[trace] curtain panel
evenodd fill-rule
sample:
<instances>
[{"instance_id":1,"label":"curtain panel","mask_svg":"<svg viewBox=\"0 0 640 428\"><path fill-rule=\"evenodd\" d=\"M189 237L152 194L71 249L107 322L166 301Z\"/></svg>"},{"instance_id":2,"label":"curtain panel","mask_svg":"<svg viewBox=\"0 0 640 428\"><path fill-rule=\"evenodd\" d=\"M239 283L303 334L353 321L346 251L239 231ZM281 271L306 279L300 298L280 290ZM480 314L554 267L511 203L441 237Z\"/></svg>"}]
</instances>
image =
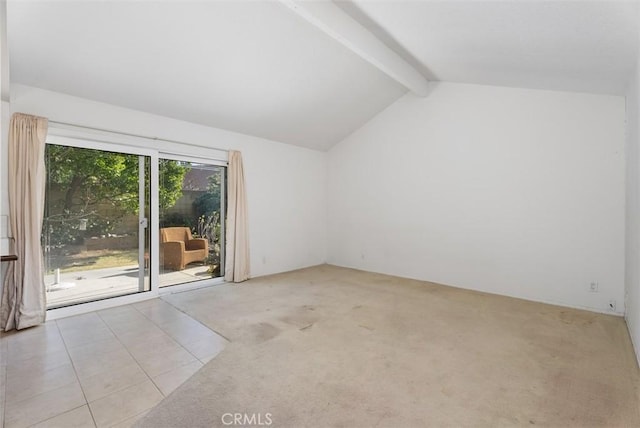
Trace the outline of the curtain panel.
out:
<instances>
[{"instance_id":1,"label":"curtain panel","mask_svg":"<svg viewBox=\"0 0 640 428\"><path fill-rule=\"evenodd\" d=\"M0 304L0 326L3 330L22 329L43 323L46 317L46 299L44 281L44 265L41 244L41 236L44 213L45 189L46 178L44 157L46 136L48 127L48 119L17 113L12 116L9 133L8 163L9 214L12 237L12 252L18 256L18 260L10 263L5 277Z\"/></svg>"},{"instance_id":2,"label":"curtain panel","mask_svg":"<svg viewBox=\"0 0 640 428\"><path fill-rule=\"evenodd\" d=\"M250 271L248 221L248 211L246 199L246 193L244 171L241 153L237 151L229 151L228 178L228 189L227 196L228 200L226 230L225 273L225 280L229 282L241 282L250 278Z\"/></svg>"}]
</instances>

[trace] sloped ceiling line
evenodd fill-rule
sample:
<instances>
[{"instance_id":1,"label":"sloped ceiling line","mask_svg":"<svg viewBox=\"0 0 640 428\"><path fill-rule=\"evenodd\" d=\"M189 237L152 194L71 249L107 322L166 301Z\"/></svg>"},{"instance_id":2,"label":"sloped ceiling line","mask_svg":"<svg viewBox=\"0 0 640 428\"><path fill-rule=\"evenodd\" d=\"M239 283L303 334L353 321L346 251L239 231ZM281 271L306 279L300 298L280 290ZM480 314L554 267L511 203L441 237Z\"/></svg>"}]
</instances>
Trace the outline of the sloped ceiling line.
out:
<instances>
[{"instance_id":1,"label":"sloped ceiling line","mask_svg":"<svg viewBox=\"0 0 640 428\"><path fill-rule=\"evenodd\" d=\"M278 0L284 5L304 19L346 47L366 61L370 63L417 95L425 97L429 91L428 82L422 74L386 45L357 21L350 16L330 0L312 2L296 0Z\"/></svg>"}]
</instances>

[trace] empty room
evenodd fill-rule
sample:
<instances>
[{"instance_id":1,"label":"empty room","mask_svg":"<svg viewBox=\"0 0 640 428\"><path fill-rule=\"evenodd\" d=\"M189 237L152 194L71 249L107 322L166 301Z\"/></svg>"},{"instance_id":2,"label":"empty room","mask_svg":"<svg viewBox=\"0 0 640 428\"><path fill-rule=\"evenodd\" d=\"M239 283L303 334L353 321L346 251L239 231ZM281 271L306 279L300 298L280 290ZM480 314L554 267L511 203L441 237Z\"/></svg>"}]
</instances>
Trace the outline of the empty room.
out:
<instances>
[{"instance_id":1,"label":"empty room","mask_svg":"<svg viewBox=\"0 0 640 428\"><path fill-rule=\"evenodd\" d=\"M640 427L640 192L639 79L640 1L532 1L76 0L0 0L0 267L0 427L142 427L147 428L246 427Z\"/></svg>"}]
</instances>

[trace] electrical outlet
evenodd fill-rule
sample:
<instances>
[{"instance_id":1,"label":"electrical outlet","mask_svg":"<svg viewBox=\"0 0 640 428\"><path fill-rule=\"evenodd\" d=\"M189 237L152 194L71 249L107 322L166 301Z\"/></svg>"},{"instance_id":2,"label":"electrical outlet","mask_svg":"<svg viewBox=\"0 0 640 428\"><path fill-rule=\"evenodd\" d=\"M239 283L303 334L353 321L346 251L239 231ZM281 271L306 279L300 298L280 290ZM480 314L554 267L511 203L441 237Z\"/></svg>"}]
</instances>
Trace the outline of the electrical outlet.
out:
<instances>
[{"instance_id":1,"label":"electrical outlet","mask_svg":"<svg viewBox=\"0 0 640 428\"><path fill-rule=\"evenodd\" d=\"M598 283L597 281L593 281L590 283L589 290L591 292L598 292Z\"/></svg>"},{"instance_id":2,"label":"electrical outlet","mask_svg":"<svg viewBox=\"0 0 640 428\"><path fill-rule=\"evenodd\" d=\"M616 310L616 300L611 300L610 299L609 304L608 308L610 312L611 311L615 312Z\"/></svg>"}]
</instances>

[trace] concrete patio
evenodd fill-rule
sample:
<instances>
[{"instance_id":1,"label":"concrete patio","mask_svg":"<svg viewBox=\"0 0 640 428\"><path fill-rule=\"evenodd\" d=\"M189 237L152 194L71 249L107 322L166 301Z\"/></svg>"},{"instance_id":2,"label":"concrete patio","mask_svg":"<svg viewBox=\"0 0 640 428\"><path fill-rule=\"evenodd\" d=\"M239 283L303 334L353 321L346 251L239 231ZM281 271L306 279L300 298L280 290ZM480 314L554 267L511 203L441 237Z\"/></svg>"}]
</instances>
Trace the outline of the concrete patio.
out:
<instances>
[{"instance_id":1,"label":"concrete patio","mask_svg":"<svg viewBox=\"0 0 640 428\"><path fill-rule=\"evenodd\" d=\"M148 275L145 280L144 288L140 290L138 278L139 270L137 265L61 273L58 284L54 286L55 274L45 275L45 284L47 288L47 306L51 308L64 306L77 303L129 294L150 289ZM194 264L181 271L168 271L160 274L160 287L164 287L211 278L208 272L208 265L200 265Z\"/></svg>"}]
</instances>

